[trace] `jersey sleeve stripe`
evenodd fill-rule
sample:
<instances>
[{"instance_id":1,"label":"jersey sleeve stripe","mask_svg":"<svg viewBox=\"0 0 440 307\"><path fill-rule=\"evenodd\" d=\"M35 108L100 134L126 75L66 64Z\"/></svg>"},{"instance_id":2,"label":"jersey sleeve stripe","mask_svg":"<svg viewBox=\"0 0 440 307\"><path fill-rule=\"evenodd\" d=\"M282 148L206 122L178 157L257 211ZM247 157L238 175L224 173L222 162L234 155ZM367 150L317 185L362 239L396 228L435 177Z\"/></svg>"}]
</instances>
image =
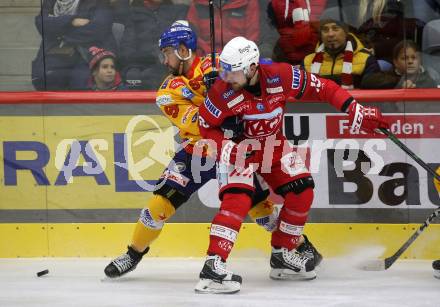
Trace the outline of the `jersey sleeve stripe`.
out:
<instances>
[{"instance_id":1,"label":"jersey sleeve stripe","mask_svg":"<svg viewBox=\"0 0 440 307\"><path fill-rule=\"evenodd\" d=\"M341 110L342 112L346 112L351 103L355 100L353 99L355 98L351 97L347 99L342 105Z\"/></svg>"},{"instance_id":2,"label":"jersey sleeve stripe","mask_svg":"<svg viewBox=\"0 0 440 307\"><path fill-rule=\"evenodd\" d=\"M295 97L295 99L300 99L303 95L307 87L308 77L306 71L302 70L301 71L303 82L301 88L299 92Z\"/></svg>"}]
</instances>

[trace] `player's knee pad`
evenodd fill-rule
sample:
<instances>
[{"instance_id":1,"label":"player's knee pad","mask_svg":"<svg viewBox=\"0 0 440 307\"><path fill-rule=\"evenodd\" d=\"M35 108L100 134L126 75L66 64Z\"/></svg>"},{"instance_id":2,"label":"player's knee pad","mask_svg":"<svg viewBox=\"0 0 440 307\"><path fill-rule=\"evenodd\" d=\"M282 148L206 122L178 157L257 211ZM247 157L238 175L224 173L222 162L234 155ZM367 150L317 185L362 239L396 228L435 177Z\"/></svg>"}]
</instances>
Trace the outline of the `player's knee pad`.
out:
<instances>
[{"instance_id":1,"label":"player's knee pad","mask_svg":"<svg viewBox=\"0 0 440 307\"><path fill-rule=\"evenodd\" d=\"M149 201L146 207L142 209L139 221L148 228L158 230L163 228L164 222L170 218L175 213L175 209L170 200L161 195L154 195Z\"/></svg>"},{"instance_id":2,"label":"player's knee pad","mask_svg":"<svg viewBox=\"0 0 440 307\"><path fill-rule=\"evenodd\" d=\"M153 193L155 195L160 195L169 200L176 210L184 203L189 199L190 195L188 195L166 184L163 184L160 188L156 189Z\"/></svg>"},{"instance_id":3,"label":"player's knee pad","mask_svg":"<svg viewBox=\"0 0 440 307\"><path fill-rule=\"evenodd\" d=\"M313 178L310 176L306 177L300 178L287 183L279 187L275 190L276 193L284 197L287 193L292 192L296 194L299 194L309 188L313 189L315 186Z\"/></svg>"}]
</instances>

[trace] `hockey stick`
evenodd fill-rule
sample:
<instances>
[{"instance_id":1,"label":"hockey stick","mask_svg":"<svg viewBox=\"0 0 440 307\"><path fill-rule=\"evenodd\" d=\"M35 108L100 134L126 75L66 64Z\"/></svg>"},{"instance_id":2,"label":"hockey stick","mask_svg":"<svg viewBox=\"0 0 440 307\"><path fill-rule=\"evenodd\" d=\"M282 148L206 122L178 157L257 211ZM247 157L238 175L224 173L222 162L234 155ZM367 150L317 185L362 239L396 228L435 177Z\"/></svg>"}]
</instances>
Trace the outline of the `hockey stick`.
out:
<instances>
[{"instance_id":1,"label":"hockey stick","mask_svg":"<svg viewBox=\"0 0 440 307\"><path fill-rule=\"evenodd\" d=\"M391 132L385 128L380 128L379 130L385 134L388 138L404 151L416 162L421 166L430 174L436 179L440 182L440 175L438 174L431 168L413 152L404 144Z\"/></svg>"},{"instance_id":2,"label":"hockey stick","mask_svg":"<svg viewBox=\"0 0 440 307\"><path fill-rule=\"evenodd\" d=\"M434 218L440 215L440 207L432 213L413 235L391 256L382 260L373 260L366 263L363 268L366 270L375 271L385 270L389 268L408 248L417 238L429 225ZM415 161L432 175L435 179L440 180L440 176L404 144L391 132L384 128L380 128L379 130L384 133L387 137L410 156Z\"/></svg>"},{"instance_id":3,"label":"hockey stick","mask_svg":"<svg viewBox=\"0 0 440 307\"><path fill-rule=\"evenodd\" d=\"M368 262L363 266L364 270L371 271L380 271L387 270L408 248L419 236L430 224L433 219L440 215L440 207L433 212L419 228L392 256L388 257L384 259L373 260Z\"/></svg>"},{"instance_id":4,"label":"hockey stick","mask_svg":"<svg viewBox=\"0 0 440 307\"><path fill-rule=\"evenodd\" d=\"M210 36L211 48L211 52L212 70L215 71L216 69L215 52L215 35L214 12L214 7L213 0L209 0L209 8L210 28Z\"/></svg>"}]
</instances>

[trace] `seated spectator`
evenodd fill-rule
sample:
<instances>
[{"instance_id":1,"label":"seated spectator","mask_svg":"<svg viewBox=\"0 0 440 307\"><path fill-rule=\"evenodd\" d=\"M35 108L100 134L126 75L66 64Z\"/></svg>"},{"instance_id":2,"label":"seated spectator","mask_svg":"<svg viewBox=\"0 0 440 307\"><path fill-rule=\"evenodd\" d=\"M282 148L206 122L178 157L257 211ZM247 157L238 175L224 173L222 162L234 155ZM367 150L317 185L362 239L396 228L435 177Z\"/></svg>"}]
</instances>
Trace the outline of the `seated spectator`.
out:
<instances>
[{"instance_id":1,"label":"seated spectator","mask_svg":"<svg viewBox=\"0 0 440 307\"><path fill-rule=\"evenodd\" d=\"M220 52L223 46L223 42L225 43L237 36L243 36L255 42L260 42L260 8L259 1L255 0L214 0L215 30L216 45L215 48L217 52ZM199 55L205 55L211 53L210 30L210 21L208 1L204 0L194 0L190 6L187 17L187 19L190 23L192 28L196 31L198 39L198 51Z\"/></svg>"},{"instance_id":2,"label":"seated spectator","mask_svg":"<svg viewBox=\"0 0 440 307\"><path fill-rule=\"evenodd\" d=\"M319 17L323 10L326 4L326 0L313 1L313 6L308 6L308 1L302 0L271 0L267 7L267 14L273 25L278 30L280 37L275 46L272 58L275 61L291 63L293 65L301 64L305 56L314 51L318 40ZM314 25L316 22L318 25Z\"/></svg>"},{"instance_id":3,"label":"seated spectator","mask_svg":"<svg viewBox=\"0 0 440 307\"><path fill-rule=\"evenodd\" d=\"M158 60L160 51L157 47L157 43L164 29L177 20L185 19L189 7L177 0L170 1L162 0L135 0L131 3L130 10L130 17L125 25L125 30L122 37L119 58L123 77L127 82L129 89L157 89L160 85L167 72L165 66L161 65Z\"/></svg>"},{"instance_id":4,"label":"seated spectator","mask_svg":"<svg viewBox=\"0 0 440 307\"><path fill-rule=\"evenodd\" d=\"M377 88L435 88L438 86L422 65L419 49L413 41L400 41L395 47L393 51L393 58L394 70L388 72L380 81L382 84Z\"/></svg>"},{"instance_id":5,"label":"seated spectator","mask_svg":"<svg viewBox=\"0 0 440 307\"><path fill-rule=\"evenodd\" d=\"M91 55L91 59L89 63L89 67L91 75L89 82L89 89L97 91L109 91L122 90L126 89L122 81L121 77L119 73L116 69L116 57L113 52L102 49L95 47L91 47L89 50Z\"/></svg>"},{"instance_id":6,"label":"seated spectator","mask_svg":"<svg viewBox=\"0 0 440 307\"><path fill-rule=\"evenodd\" d=\"M86 89L89 75L88 65L88 49L92 46L99 46L113 51L115 45L111 30L112 20L112 14L107 1L103 0L44 0L41 12L36 18L36 26L42 37L42 43L35 59L32 64L32 79L34 87L38 90Z\"/></svg>"},{"instance_id":7,"label":"seated spectator","mask_svg":"<svg viewBox=\"0 0 440 307\"><path fill-rule=\"evenodd\" d=\"M380 69L374 56L367 50L364 47L360 40L353 34L348 32L348 28L346 24L337 20L332 18L324 17L320 23L320 41L322 42L316 49L315 53L310 54L305 57L303 65L308 72L333 80L344 88L347 89L370 87L374 84L373 74L380 73Z\"/></svg>"},{"instance_id":8,"label":"seated spectator","mask_svg":"<svg viewBox=\"0 0 440 307\"><path fill-rule=\"evenodd\" d=\"M403 39L407 39L415 41L420 48L424 22L415 18L407 18L405 15L405 2L398 0L361 0L359 7L359 20L361 23L358 32L362 40L364 40L368 48L372 48L376 58L392 63L392 51L395 45Z\"/></svg>"}]
</instances>

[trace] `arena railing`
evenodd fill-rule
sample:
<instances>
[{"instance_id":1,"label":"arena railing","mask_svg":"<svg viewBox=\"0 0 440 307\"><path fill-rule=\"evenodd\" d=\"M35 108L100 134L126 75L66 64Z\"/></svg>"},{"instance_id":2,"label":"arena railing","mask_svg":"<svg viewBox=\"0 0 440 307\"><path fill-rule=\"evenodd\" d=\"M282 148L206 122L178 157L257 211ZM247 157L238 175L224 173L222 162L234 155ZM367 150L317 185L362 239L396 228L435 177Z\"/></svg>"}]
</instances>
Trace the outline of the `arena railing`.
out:
<instances>
[{"instance_id":1,"label":"arena railing","mask_svg":"<svg viewBox=\"0 0 440 307\"><path fill-rule=\"evenodd\" d=\"M0 92L0 104L56 104L65 103L88 104L117 103L155 103L156 91L119 91L111 92L71 91L58 91L54 92L46 91L36 91L32 92ZM350 92L358 101L367 103L374 102L440 102L440 89L394 89L390 90L351 90Z\"/></svg>"}]
</instances>

